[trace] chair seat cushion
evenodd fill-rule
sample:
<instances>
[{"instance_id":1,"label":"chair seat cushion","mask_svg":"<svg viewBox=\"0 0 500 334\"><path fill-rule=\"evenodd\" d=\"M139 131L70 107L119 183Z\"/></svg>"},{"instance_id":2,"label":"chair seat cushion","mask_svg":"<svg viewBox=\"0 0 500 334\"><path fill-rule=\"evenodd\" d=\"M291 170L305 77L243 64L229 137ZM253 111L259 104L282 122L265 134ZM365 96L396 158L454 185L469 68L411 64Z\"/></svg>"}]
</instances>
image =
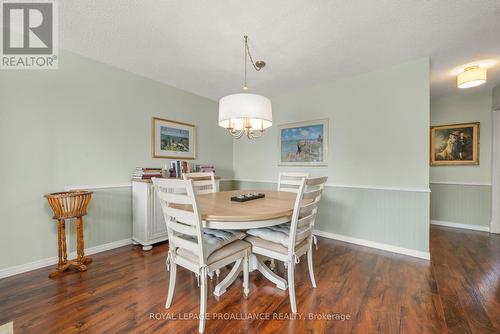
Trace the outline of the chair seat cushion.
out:
<instances>
[{"instance_id":1,"label":"chair seat cushion","mask_svg":"<svg viewBox=\"0 0 500 334\"><path fill-rule=\"evenodd\" d=\"M242 240L246 235L244 232L231 230L206 229L205 227L203 236L204 248L207 257L217 250L228 244L237 240ZM190 241L197 242L196 237L192 236L182 235L178 237L180 237Z\"/></svg>"},{"instance_id":2,"label":"chair seat cushion","mask_svg":"<svg viewBox=\"0 0 500 334\"><path fill-rule=\"evenodd\" d=\"M288 247L289 238L290 232L290 223L286 223L275 226L267 227L247 230L247 234L258 237L262 239L283 245L284 247ZM311 227L308 225L306 226L300 226L297 228L296 239L296 243L299 243L310 235L311 231Z\"/></svg>"},{"instance_id":3,"label":"chair seat cushion","mask_svg":"<svg viewBox=\"0 0 500 334\"><path fill-rule=\"evenodd\" d=\"M249 236L245 238L245 242L246 241L252 244L252 247L257 248L261 248L265 249L284 255L288 255L288 248L281 245L281 244L265 240L261 238L253 236ZM296 244L296 245L295 249L298 250L308 245L308 240L306 239L301 242Z\"/></svg>"},{"instance_id":4,"label":"chair seat cushion","mask_svg":"<svg viewBox=\"0 0 500 334\"><path fill-rule=\"evenodd\" d=\"M229 257L241 251L251 248L251 245L247 242L240 240L232 242L213 252L207 259L207 265L209 265L228 257ZM178 247L177 251L177 255L182 257L192 262L197 265L199 264L199 259L198 255L197 255L192 252Z\"/></svg>"}]
</instances>

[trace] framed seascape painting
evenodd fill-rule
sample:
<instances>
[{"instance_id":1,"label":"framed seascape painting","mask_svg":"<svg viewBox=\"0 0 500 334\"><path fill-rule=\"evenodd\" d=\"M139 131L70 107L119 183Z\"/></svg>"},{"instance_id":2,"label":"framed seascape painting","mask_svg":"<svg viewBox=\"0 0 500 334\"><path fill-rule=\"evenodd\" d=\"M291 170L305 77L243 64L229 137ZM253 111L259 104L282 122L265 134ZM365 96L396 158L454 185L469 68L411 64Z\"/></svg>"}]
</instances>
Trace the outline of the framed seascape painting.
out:
<instances>
[{"instance_id":1,"label":"framed seascape painting","mask_svg":"<svg viewBox=\"0 0 500 334\"><path fill-rule=\"evenodd\" d=\"M195 125L158 118L152 118L152 149L154 158L185 159L195 159L196 155L196 129Z\"/></svg>"},{"instance_id":2,"label":"framed seascape painting","mask_svg":"<svg viewBox=\"0 0 500 334\"><path fill-rule=\"evenodd\" d=\"M479 165L479 140L480 122L475 123L470 123L436 126L431 126L430 137L430 154L431 152L430 161L431 165L435 166L446 165Z\"/></svg>"},{"instance_id":3,"label":"framed seascape painting","mask_svg":"<svg viewBox=\"0 0 500 334\"><path fill-rule=\"evenodd\" d=\"M328 119L319 120L287 124L279 126L279 165L291 165L326 166L328 142Z\"/></svg>"}]
</instances>

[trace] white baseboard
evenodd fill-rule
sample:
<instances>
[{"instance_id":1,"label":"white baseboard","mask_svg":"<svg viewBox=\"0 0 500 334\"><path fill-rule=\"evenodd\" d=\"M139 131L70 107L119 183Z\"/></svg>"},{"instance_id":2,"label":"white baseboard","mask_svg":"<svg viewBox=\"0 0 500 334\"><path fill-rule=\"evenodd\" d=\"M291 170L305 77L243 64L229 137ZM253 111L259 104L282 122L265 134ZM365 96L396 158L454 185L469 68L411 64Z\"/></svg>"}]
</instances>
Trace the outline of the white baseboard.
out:
<instances>
[{"instance_id":1,"label":"white baseboard","mask_svg":"<svg viewBox=\"0 0 500 334\"><path fill-rule=\"evenodd\" d=\"M327 238L368 247L382 250L405 255L419 258L423 259L430 260L430 253L428 252L421 251L410 249L400 247L368 240L356 238L338 234L318 230L314 230L314 234L320 236Z\"/></svg>"},{"instance_id":2,"label":"white baseboard","mask_svg":"<svg viewBox=\"0 0 500 334\"><path fill-rule=\"evenodd\" d=\"M4 269L0 269L0 279L22 273L49 266L57 264L59 258L55 257L48 258L39 260L28 263L6 268ZM131 244L132 240L129 238L97 246L88 248L85 249L85 254L90 255L102 252L116 248ZM76 251L68 254L68 258L76 258Z\"/></svg>"},{"instance_id":3,"label":"white baseboard","mask_svg":"<svg viewBox=\"0 0 500 334\"><path fill-rule=\"evenodd\" d=\"M490 232L490 228L487 226L483 226L467 224L458 223L443 221L436 220L432 220L429 222L433 225L443 226L448 227L473 230L479 231Z\"/></svg>"}]
</instances>

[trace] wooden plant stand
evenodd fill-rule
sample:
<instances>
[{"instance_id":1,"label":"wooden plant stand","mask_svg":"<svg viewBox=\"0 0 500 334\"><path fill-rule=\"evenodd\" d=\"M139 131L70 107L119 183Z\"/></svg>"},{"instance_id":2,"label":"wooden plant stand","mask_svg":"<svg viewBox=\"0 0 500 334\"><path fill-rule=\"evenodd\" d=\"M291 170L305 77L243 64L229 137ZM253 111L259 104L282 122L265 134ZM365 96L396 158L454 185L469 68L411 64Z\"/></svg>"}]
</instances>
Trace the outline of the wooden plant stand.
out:
<instances>
[{"instance_id":1,"label":"wooden plant stand","mask_svg":"<svg viewBox=\"0 0 500 334\"><path fill-rule=\"evenodd\" d=\"M92 196L92 192L86 191L70 191L48 194L45 195L54 213L53 219L57 220L58 224L58 261L57 270L49 275L49 279L55 277L72 266L81 271L87 271L87 265L93 261L90 257L84 256L83 218L82 217L87 214L87 209ZM77 258L73 260L67 260L66 228L65 219L74 219L76 220L77 232Z\"/></svg>"}]
</instances>

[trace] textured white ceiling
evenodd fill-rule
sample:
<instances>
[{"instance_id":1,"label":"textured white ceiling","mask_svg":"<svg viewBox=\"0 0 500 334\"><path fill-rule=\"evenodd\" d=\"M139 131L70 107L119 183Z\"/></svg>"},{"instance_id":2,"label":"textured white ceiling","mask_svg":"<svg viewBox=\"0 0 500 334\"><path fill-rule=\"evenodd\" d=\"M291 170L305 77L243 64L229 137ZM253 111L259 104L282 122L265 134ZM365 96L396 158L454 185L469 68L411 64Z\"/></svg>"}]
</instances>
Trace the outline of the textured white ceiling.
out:
<instances>
[{"instance_id":1,"label":"textured white ceiling","mask_svg":"<svg viewBox=\"0 0 500 334\"><path fill-rule=\"evenodd\" d=\"M249 85L252 91L270 96L307 87L321 82L364 72L428 55L431 59L431 89L433 95L439 95L456 90L455 78L450 72L457 66L477 60L488 59L497 64L489 70L489 83L477 89L490 88L500 81L500 0L257 0L247 1L225 0L180 0L176 1L154 0L59 0L62 47L86 56L215 100L227 94L240 91L243 77L243 35L248 33L254 58L266 60L268 66L259 73L252 70L249 74Z\"/></svg>"}]
</instances>

